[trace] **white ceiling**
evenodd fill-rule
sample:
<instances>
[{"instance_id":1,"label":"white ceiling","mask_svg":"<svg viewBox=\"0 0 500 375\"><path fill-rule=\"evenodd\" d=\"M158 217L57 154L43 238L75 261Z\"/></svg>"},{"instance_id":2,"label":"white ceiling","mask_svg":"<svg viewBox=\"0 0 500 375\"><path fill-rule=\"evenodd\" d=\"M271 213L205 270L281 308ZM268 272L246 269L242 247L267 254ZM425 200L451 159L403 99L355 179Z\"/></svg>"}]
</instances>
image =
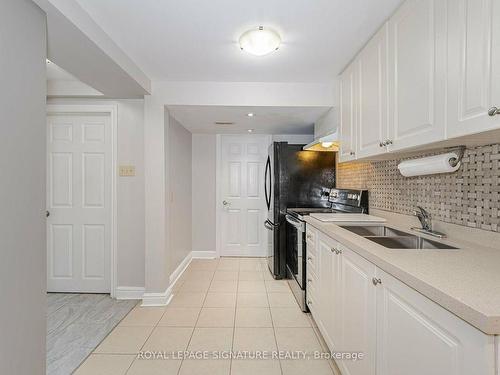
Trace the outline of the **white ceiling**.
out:
<instances>
[{"instance_id":1,"label":"white ceiling","mask_svg":"<svg viewBox=\"0 0 500 375\"><path fill-rule=\"evenodd\" d=\"M47 80L52 80L73 81L77 81L77 78L75 77L52 62L47 62L46 67L47 76Z\"/></svg>"},{"instance_id":2,"label":"white ceiling","mask_svg":"<svg viewBox=\"0 0 500 375\"><path fill-rule=\"evenodd\" d=\"M247 133L249 129L254 129L253 133L268 134L313 134L313 125L316 120L330 109L330 107L262 107L228 106L203 106L173 105L167 107L171 115L192 133L211 133L215 134L228 133ZM234 122L234 125L219 125L213 124L217 121ZM254 117L248 117L247 113L254 113Z\"/></svg>"},{"instance_id":3,"label":"white ceiling","mask_svg":"<svg viewBox=\"0 0 500 375\"><path fill-rule=\"evenodd\" d=\"M403 0L256 0L248 1L226 0L140 0L72 0L78 2L102 28L138 65L152 80L189 81L285 82L328 82L332 80ZM282 35L283 45L276 53L262 57L255 57L239 50L237 41L242 32L259 24L276 29Z\"/></svg>"}]
</instances>

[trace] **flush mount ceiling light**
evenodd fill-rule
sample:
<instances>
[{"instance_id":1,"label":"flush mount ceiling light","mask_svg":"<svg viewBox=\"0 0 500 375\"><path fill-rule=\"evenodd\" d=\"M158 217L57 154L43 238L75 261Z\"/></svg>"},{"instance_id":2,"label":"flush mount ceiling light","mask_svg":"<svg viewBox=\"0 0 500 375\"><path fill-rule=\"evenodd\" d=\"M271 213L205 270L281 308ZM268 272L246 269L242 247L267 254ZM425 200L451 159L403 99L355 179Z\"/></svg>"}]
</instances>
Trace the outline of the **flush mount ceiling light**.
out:
<instances>
[{"instance_id":1,"label":"flush mount ceiling light","mask_svg":"<svg viewBox=\"0 0 500 375\"><path fill-rule=\"evenodd\" d=\"M250 117L254 117L254 113L248 113L247 116Z\"/></svg>"},{"instance_id":2,"label":"flush mount ceiling light","mask_svg":"<svg viewBox=\"0 0 500 375\"><path fill-rule=\"evenodd\" d=\"M248 129L248 131L247 129L248 133L252 133L253 131L253 129Z\"/></svg>"},{"instance_id":3,"label":"flush mount ceiling light","mask_svg":"<svg viewBox=\"0 0 500 375\"><path fill-rule=\"evenodd\" d=\"M278 49L281 43L281 39L278 33L271 29L260 26L258 28L254 28L249 30L242 34L239 40L239 44L241 49L253 55L257 56L261 56L266 55Z\"/></svg>"}]
</instances>

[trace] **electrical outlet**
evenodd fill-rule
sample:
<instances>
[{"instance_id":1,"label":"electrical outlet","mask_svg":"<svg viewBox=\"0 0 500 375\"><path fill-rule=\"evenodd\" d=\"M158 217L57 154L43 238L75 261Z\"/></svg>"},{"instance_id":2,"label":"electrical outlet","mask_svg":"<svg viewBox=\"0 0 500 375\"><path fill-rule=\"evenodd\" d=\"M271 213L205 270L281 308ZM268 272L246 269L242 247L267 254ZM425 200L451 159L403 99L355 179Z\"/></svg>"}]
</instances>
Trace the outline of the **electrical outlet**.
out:
<instances>
[{"instance_id":1,"label":"electrical outlet","mask_svg":"<svg viewBox=\"0 0 500 375\"><path fill-rule=\"evenodd\" d=\"M127 165L123 165L119 166L119 176L124 177L131 177L135 176L135 166Z\"/></svg>"}]
</instances>

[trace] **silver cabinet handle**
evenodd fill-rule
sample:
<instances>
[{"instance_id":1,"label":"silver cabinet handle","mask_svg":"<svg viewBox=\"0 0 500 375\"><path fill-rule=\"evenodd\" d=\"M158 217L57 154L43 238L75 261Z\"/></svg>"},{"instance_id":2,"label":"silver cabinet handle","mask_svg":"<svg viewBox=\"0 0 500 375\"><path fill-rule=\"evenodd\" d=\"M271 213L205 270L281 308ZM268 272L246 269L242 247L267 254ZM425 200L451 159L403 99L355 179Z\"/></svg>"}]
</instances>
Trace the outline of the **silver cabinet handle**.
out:
<instances>
[{"instance_id":1,"label":"silver cabinet handle","mask_svg":"<svg viewBox=\"0 0 500 375\"><path fill-rule=\"evenodd\" d=\"M377 285L382 283L381 279L379 278L377 278L373 277L372 280L373 285L377 286Z\"/></svg>"},{"instance_id":2,"label":"silver cabinet handle","mask_svg":"<svg viewBox=\"0 0 500 375\"><path fill-rule=\"evenodd\" d=\"M222 202L224 206L229 206L230 204L230 202L229 202L225 200Z\"/></svg>"},{"instance_id":3,"label":"silver cabinet handle","mask_svg":"<svg viewBox=\"0 0 500 375\"><path fill-rule=\"evenodd\" d=\"M495 107L491 107L488 111L488 114L491 118L492 117L496 115L500 115L500 108Z\"/></svg>"},{"instance_id":4,"label":"silver cabinet handle","mask_svg":"<svg viewBox=\"0 0 500 375\"><path fill-rule=\"evenodd\" d=\"M386 146L389 145L393 144L393 141L389 139L384 142Z\"/></svg>"},{"instance_id":5,"label":"silver cabinet handle","mask_svg":"<svg viewBox=\"0 0 500 375\"><path fill-rule=\"evenodd\" d=\"M386 142L384 142L380 141L379 146L379 147L383 147L386 146Z\"/></svg>"},{"instance_id":6,"label":"silver cabinet handle","mask_svg":"<svg viewBox=\"0 0 500 375\"><path fill-rule=\"evenodd\" d=\"M354 150L353 152L352 150L349 154L350 156L354 156L355 154Z\"/></svg>"},{"instance_id":7,"label":"silver cabinet handle","mask_svg":"<svg viewBox=\"0 0 500 375\"><path fill-rule=\"evenodd\" d=\"M313 280L309 278L308 279L307 281L310 283L314 281Z\"/></svg>"},{"instance_id":8,"label":"silver cabinet handle","mask_svg":"<svg viewBox=\"0 0 500 375\"><path fill-rule=\"evenodd\" d=\"M45 216L48 218L50 215L50 211L47 210Z\"/></svg>"},{"instance_id":9,"label":"silver cabinet handle","mask_svg":"<svg viewBox=\"0 0 500 375\"><path fill-rule=\"evenodd\" d=\"M306 237L308 239L312 239L312 235L311 234L307 234Z\"/></svg>"},{"instance_id":10,"label":"silver cabinet handle","mask_svg":"<svg viewBox=\"0 0 500 375\"><path fill-rule=\"evenodd\" d=\"M308 305L312 305L312 301L310 300L307 301Z\"/></svg>"},{"instance_id":11,"label":"silver cabinet handle","mask_svg":"<svg viewBox=\"0 0 500 375\"><path fill-rule=\"evenodd\" d=\"M307 260L312 261L312 257L307 257Z\"/></svg>"}]
</instances>

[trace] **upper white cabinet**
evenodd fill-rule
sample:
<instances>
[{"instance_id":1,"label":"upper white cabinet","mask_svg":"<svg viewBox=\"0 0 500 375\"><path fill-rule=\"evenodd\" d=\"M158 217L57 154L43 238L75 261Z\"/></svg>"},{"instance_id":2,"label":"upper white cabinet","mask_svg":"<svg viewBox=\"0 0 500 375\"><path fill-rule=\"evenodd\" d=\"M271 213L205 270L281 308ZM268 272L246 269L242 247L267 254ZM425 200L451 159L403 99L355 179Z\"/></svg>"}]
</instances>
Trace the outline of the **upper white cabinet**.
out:
<instances>
[{"instance_id":1,"label":"upper white cabinet","mask_svg":"<svg viewBox=\"0 0 500 375\"><path fill-rule=\"evenodd\" d=\"M356 99L358 103L357 132L357 158L372 156L382 152L388 137L388 64L388 24L385 24L370 41L359 55L354 65L356 69L357 79L357 92Z\"/></svg>"},{"instance_id":2,"label":"upper white cabinet","mask_svg":"<svg viewBox=\"0 0 500 375\"><path fill-rule=\"evenodd\" d=\"M500 3L496 0L406 0L395 13L367 44L340 77L340 96L341 162L380 155L387 152L413 149L447 140L490 130L500 130L500 21ZM457 146L464 140L457 140ZM355 88L350 87L354 81Z\"/></svg>"},{"instance_id":3,"label":"upper white cabinet","mask_svg":"<svg viewBox=\"0 0 500 375\"><path fill-rule=\"evenodd\" d=\"M350 65L343 73L340 77L339 81L340 115L340 136L341 142L340 146L339 157L341 162L345 161L354 160L356 157L356 146L355 142L356 126L356 113L357 107L356 92L355 88L356 84L356 70L354 65Z\"/></svg>"},{"instance_id":4,"label":"upper white cabinet","mask_svg":"<svg viewBox=\"0 0 500 375\"><path fill-rule=\"evenodd\" d=\"M404 374L409 375L461 375L472 374L493 375L495 371L494 336L489 336L476 329L385 272L378 270L378 276L380 283L377 288L377 374L392 375Z\"/></svg>"},{"instance_id":5,"label":"upper white cabinet","mask_svg":"<svg viewBox=\"0 0 500 375\"><path fill-rule=\"evenodd\" d=\"M447 134L449 138L500 128L500 114L493 116L488 115L489 108L496 107L500 108L500 2L493 0L449 0L449 5L448 88L448 111Z\"/></svg>"},{"instance_id":6,"label":"upper white cabinet","mask_svg":"<svg viewBox=\"0 0 500 375\"><path fill-rule=\"evenodd\" d=\"M390 133L389 142L391 150L397 150L443 140L445 135L446 78L446 1L440 0L406 0L389 21L389 121Z\"/></svg>"}]
</instances>

